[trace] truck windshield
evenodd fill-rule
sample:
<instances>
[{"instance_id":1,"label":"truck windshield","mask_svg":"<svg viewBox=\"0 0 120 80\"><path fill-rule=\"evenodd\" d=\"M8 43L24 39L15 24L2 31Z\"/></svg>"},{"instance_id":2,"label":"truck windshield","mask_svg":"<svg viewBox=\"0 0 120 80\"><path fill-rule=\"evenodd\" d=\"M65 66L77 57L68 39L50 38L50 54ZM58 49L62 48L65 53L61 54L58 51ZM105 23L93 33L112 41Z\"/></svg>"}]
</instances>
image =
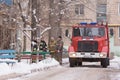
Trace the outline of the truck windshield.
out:
<instances>
[{"instance_id":1,"label":"truck windshield","mask_svg":"<svg viewBox=\"0 0 120 80\"><path fill-rule=\"evenodd\" d=\"M103 27L96 28L94 27L88 27L90 28L86 27L81 27L83 28L73 28L73 36L76 37L77 36L88 37L93 36L91 37L97 36L101 37L104 36L105 32L105 28Z\"/></svg>"}]
</instances>

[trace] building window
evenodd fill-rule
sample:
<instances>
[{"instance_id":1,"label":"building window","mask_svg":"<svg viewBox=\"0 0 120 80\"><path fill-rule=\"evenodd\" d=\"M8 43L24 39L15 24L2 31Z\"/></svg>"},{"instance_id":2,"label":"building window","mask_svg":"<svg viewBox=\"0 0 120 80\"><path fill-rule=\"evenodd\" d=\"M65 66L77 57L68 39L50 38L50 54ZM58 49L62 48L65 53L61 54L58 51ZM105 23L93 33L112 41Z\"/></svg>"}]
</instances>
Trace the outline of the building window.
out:
<instances>
[{"instance_id":1,"label":"building window","mask_svg":"<svg viewBox=\"0 0 120 80\"><path fill-rule=\"evenodd\" d=\"M119 40L120 39L120 26L118 30L119 30L118 32L119 36Z\"/></svg>"},{"instance_id":2,"label":"building window","mask_svg":"<svg viewBox=\"0 0 120 80\"><path fill-rule=\"evenodd\" d=\"M77 4L79 5L75 5L75 13L78 15L83 15L84 13L84 4Z\"/></svg>"},{"instance_id":3,"label":"building window","mask_svg":"<svg viewBox=\"0 0 120 80\"><path fill-rule=\"evenodd\" d=\"M106 21L106 17L107 5L105 4L101 4L97 6L97 22L102 21Z\"/></svg>"},{"instance_id":4,"label":"building window","mask_svg":"<svg viewBox=\"0 0 120 80\"><path fill-rule=\"evenodd\" d=\"M118 13L120 16L120 3L118 3Z\"/></svg>"},{"instance_id":5,"label":"building window","mask_svg":"<svg viewBox=\"0 0 120 80\"><path fill-rule=\"evenodd\" d=\"M113 28L111 28L109 29L110 35L110 37L113 37L114 33Z\"/></svg>"}]
</instances>

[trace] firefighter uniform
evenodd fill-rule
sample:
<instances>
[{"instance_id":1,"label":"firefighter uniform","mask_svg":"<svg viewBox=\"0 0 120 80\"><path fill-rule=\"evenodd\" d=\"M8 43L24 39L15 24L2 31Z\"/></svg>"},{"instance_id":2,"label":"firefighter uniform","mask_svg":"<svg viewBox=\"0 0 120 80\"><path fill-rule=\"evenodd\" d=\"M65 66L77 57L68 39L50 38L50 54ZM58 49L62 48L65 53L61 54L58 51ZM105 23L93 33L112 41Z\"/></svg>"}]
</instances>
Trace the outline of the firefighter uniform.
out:
<instances>
[{"instance_id":1,"label":"firefighter uniform","mask_svg":"<svg viewBox=\"0 0 120 80\"><path fill-rule=\"evenodd\" d=\"M35 52L37 52L38 46L37 45L37 41L35 39L32 43L32 46L33 52L31 55L31 59L32 63L36 63L37 59L37 55L36 54L32 54Z\"/></svg>"},{"instance_id":2,"label":"firefighter uniform","mask_svg":"<svg viewBox=\"0 0 120 80\"><path fill-rule=\"evenodd\" d=\"M52 38L49 44L49 49L51 56L51 57L56 59L55 55L56 53L56 41L53 39Z\"/></svg>"},{"instance_id":3,"label":"firefighter uniform","mask_svg":"<svg viewBox=\"0 0 120 80\"><path fill-rule=\"evenodd\" d=\"M63 45L62 37L60 36L59 36L57 41L56 44L56 49L57 53L56 54L57 60L60 64L61 66L62 64L62 57Z\"/></svg>"},{"instance_id":4,"label":"firefighter uniform","mask_svg":"<svg viewBox=\"0 0 120 80\"><path fill-rule=\"evenodd\" d=\"M39 50L42 51L47 51L47 45L45 41L43 40L40 41Z\"/></svg>"}]
</instances>

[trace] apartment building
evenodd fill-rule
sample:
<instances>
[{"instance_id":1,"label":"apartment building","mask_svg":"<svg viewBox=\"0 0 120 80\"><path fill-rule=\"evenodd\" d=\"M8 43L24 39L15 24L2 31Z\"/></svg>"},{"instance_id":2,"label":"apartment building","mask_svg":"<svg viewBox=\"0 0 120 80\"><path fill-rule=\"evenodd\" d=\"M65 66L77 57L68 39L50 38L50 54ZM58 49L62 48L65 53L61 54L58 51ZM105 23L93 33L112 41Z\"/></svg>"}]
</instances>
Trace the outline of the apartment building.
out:
<instances>
[{"instance_id":1,"label":"apartment building","mask_svg":"<svg viewBox=\"0 0 120 80\"><path fill-rule=\"evenodd\" d=\"M77 23L82 22L91 22L91 21L95 22L104 21L108 22L110 35L110 52L113 52L117 54L118 56L120 52L120 0L71 0L71 4L67 5L69 6L69 13L68 11L69 18L68 23L66 23L67 28L69 29L71 28L70 26ZM69 41L63 40L67 43Z\"/></svg>"},{"instance_id":2,"label":"apartment building","mask_svg":"<svg viewBox=\"0 0 120 80\"><path fill-rule=\"evenodd\" d=\"M64 25L63 32L65 32L65 27L66 28L70 30L69 31L70 33L72 32L71 30L71 26L77 23L84 22L88 22L88 23L92 22L105 21L106 21L107 17L106 14L107 10L106 12L107 4L106 6L107 2L106 0L71 0L70 2L69 0L69 5L67 5L68 10L66 14L68 17L67 21L66 18L64 22L64 19L62 24ZM65 33L63 35L65 44L66 45L70 44L70 40L64 36ZM71 35L72 35L72 34L69 34Z\"/></svg>"},{"instance_id":3,"label":"apartment building","mask_svg":"<svg viewBox=\"0 0 120 80\"><path fill-rule=\"evenodd\" d=\"M111 32L110 39L110 48L111 52L113 52L118 55L119 55L120 51L120 0L108 0L107 3L107 20L109 24L110 34Z\"/></svg>"}]
</instances>

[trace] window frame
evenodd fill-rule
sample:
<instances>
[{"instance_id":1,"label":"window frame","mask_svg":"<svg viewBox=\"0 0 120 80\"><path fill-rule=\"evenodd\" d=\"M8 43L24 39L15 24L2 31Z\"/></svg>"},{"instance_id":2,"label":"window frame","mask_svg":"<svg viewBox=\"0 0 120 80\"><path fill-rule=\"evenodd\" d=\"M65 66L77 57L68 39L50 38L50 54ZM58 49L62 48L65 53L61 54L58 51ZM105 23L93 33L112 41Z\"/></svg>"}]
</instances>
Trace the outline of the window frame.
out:
<instances>
[{"instance_id":1,"label":"window frame","mask_svg":"<svg viewBox=\"0 0 120 80\"><path fill-rule=\"evenodd\" d=\"M99 4L97 7L97 13L98 11L97 15L97 19L98 23L100 21L106 21L107 17L107 4Z\"/></svg>"},{"instance_id":2,"label":"window frame","mask_svg":"<svg viewBox=\"0 0 120 80\"><path fill-rule=\"evenodd\" d=\"M75 14L78 15L84 15L85 13L85 9L84 4L76 4L75 7Z\"/></svg>"},{"instance_id":3,"label":"window frame","mask_svg":"<svg viewBox=\"0 0 120 80\"><path fill-rule=\"evenodd\" d=\"M120 26L118 26L118 39L120 39Z\"/></svg>"},{"instance_id":4,"label":"window frame","mask_svg":"<svg viewBox=\"0 0 120 80\"><path fill-rule=\"evenodd\" d=\"M118 4L118 14L120 17L120 1Z\"/></svg>"},{"instance_id":5,"label":"window frame","mask_svg":"<svg viewBox=\"0 0 120 80\"><path fill-rule=\"evenodd\" d=\"M114 30L111 26L109 29L109 35L112 37L114 36ZM113 30L113 35L111 35L111 31L110 30Z\"/></svg>"}]
</instances>

